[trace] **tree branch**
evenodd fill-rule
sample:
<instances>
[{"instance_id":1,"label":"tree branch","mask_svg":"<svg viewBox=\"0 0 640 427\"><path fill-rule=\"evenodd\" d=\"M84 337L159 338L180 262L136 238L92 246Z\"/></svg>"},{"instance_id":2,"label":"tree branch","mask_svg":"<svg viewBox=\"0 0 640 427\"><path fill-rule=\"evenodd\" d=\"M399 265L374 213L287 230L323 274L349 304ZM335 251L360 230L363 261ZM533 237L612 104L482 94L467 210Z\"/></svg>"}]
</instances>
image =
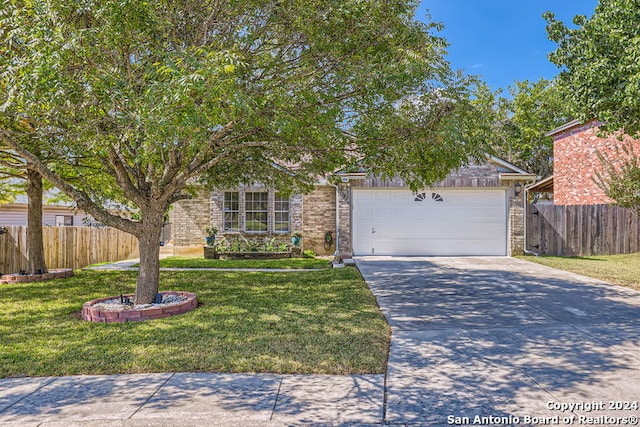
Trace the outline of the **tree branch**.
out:
<instances>
[{"instance_id":1,"label":"tree branch","mask_svg":"<svg viewBox=\"0 0 640 427\"><path fill-rule=\"evenodd\" d=\"M62 177L47 167L39 158L16 142L6 130L0 129L0 134L5 143L28 162L38 172L62 191L74 199L78 207L106 225L110 225L114 227L139 237L141 230L139 223L133 221L110 213L103 207L94 202L87 193L76 188L67 183Z\"/></svg>"}]
</instances>

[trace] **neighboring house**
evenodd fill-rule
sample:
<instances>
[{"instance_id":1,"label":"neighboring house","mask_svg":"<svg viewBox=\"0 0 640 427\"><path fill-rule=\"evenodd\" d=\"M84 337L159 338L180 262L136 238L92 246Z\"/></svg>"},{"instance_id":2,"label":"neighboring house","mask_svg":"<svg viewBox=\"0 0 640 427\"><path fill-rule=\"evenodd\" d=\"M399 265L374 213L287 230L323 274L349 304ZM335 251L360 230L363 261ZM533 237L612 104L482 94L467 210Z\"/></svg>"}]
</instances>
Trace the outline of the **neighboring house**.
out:
<instances>
[{"instance_id":1,"label":"neighboring house","mask_svg":"<svg viewBox=\"0 0 640 427\"><path fill-rule=\"evenodd\" d=\"M43 204L43 226L78 226L87 225L87 218L91 219L86 213L82 212L67 204L57 203ZM13 203L4 204L0 204L0 226L27 226L27 201L26 196L18 196Z\"/></svg>"},{"instance_id":2,"label":"neighboring house","mask_svg":"<svg viewBox=\"0 0 640 427\"><path fill-rule=\"evenodd\" d=\"M616 147L620 147L626 143L632 143L637 153L640 152L640 141L625 137L622 142L614 135L604 138L598 137L598 122L594 120L584 124L576 119L548 133L547 136L553 137L554 151L554 175L539 182L527 189L531 193L553 193L554 204L561 205L584 205L613 203L597 185L594 181L596 171L603 169L598 153L612 160L621 155L622 151L617 151Z\"/></svg>"},{"instance_id":3,"label":"neighboring house","mask_svg":"<svg viewBox=\"0 0 640 427\"><path fill-rule=\"evenodd\" d=\"M524 246L524 223L523 186L534 181L536 177L502 160L492 157L483 164L472 164L451 173L444 181L417 193L411 192L402 180L382 181L362 171L355 173L337 173L332 177L340 183L334 186L327 181L320 182L311 193L283 198L276 191L259 186L246 186L226 191L201 192L196 198L175 203L172 214L174 250L176 254L203 250L203 228L211 224L220 230L218 238L234 239L243 236L267 240L273 238L287 242L294 231L303 233L303 248L322 254L332 254L335 250L335 242L339 240L340 254L345 257L353 255L503 255L522 254Z\"/></svg>"}]
</instances>

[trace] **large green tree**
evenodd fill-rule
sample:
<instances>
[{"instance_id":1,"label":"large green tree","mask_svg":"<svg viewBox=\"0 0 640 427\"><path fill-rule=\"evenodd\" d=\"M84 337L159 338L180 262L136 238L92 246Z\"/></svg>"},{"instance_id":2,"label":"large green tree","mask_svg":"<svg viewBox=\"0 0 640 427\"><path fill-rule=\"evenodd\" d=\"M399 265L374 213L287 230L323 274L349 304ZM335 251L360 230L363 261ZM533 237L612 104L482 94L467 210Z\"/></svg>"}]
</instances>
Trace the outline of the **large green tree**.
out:
<instances>
[{"instance_id":1,"label":"large green tree","mask_svg":"<svg viewBox=\"0 0 640 427\"><path fill-rule=\"evenodd\" d=\"M551 175L553 170L553 142L551 137L545 136L549 131L569 121L572 117L569 107L558 84L553 80L540 79L536 82L523 81L517 82L509 88L510 97L501 97L497 108L500 131L494 141L494 148L497 155L522 168L543 177Z\"/></svg>"},{"instance_id":2,"label":"large green tree","mask_svg":"<svg viewBox=\"0 0 640 427\"><path fill-rule=\"evenodd\" d=\"M624 133L635 138L640 137L640 0L600 0L593 16L588 19L584 16L576 16L573 21L577 28L570 28L549 12L545 14L549 38L559 45L550 56L550 60L561 68L560 81L566 88L567 99L583 121L597 119L604 134ZM620 154L628 160L620 162L602 157L603 170L597 181L607 194L623 206L637 209L640 204L639 180L637 153L620 148Z\"/></svg>"},{"instance_id":3,"label":"large green tree","mask_svg":"<svg viewBox=\"0 0 640 427\"><path fill-rule=\"evenodd\" d=\"M444 59L446 41L431 34L436 25L420 23L414 17L416 2L405 0L284 0L194 0L141 2L133 0L38 1L2 0L0 11L0 71L8 89L0 95L2 108L12 108L38 125L35 133L51 142L41 149L57 162L48 164L9 130L0 130L3 140L48 180L75 199L77 205L100 221L137 236L141 245L135 303L151 302L159 286L158 242L164 213L173 202L187 197L190 186L198 179L211 186L222 187L257 181L289 190L308 188L320 176L341 167L364 163L381 176L401 175L414 188L442 179L450 169L460 166L471 156L480 156L484 148L483 131L488 128L485 97L472 95L472 80L451 71ZM122 201L139 208L139 221L116 214L106 201Z\"/></svg>"},{"instance_id":4,"label":"large green tree","mask_svg":"<svg viewBox=\"0 0 640 427\"><path fill-rule=\"evenodd\" d=\"M12 149L0 143L0 203L12 202L18 194L27 193L27 272L34 274L47 272L44 250L42 209L43 201L43 182L42 175ZM11 129L15 140L20 139L23 144L31 147L32 151L37 152L33 141L29 141L32 129L26 120L14 116L6 109L0 113L0 129L7 130Z\"/></svg>"},{"instance_id":5,"label":"large green tree","mask_svg":"<svg viewBox=\"0 0 640 427\"><path fill-rule=\"evenodd\" d=\"M556 20L552 12L546 12L544 16L547 21L548 38L557 43L557 49L550 54L550 61L561 68L560 81L567 86L567 101L575 107L580 119L586 121L596 118L602 122L601 130L608 132L615 132L622 130L632 136L640 136L640 2L636 0L600 0L592 17L588 19L582 15L576 16L573 21L576 27L571 28L561 21Z\"/></svg>"}]
</instances>

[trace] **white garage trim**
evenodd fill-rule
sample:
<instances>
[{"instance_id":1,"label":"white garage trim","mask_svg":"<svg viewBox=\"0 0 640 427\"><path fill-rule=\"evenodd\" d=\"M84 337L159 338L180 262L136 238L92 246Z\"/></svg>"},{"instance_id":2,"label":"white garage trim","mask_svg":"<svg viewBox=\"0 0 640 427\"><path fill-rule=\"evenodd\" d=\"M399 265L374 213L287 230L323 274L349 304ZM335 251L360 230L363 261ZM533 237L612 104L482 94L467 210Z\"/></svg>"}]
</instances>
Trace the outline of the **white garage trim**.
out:
<instances>
[{"instance_id":1,"label":"white garage trim","mask_svg":"<svg viewBox=\"0 0 640 427\"><path fill-rule=\"evenodd\" d=\"M507 255L507 210L505 189L439 189L427 190L415 194L406 189L393 189L389 188L363 189L353 188L353 247L355 255L421 255L440 256L487 255L502 256Z\"/></svg>"}]
</instances>

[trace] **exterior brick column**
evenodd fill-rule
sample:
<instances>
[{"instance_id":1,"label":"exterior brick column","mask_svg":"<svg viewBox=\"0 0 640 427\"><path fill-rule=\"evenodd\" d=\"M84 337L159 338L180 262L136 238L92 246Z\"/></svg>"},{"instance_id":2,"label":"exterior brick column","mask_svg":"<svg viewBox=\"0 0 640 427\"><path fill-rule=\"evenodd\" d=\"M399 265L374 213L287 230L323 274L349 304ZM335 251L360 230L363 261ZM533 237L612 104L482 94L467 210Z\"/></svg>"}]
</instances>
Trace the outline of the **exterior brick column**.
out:
<instances>
[{"instance_id":1,"label":"exterior brick column","mask_svg":"<svg viewBox=\"0 0 640 427\"><path fill-rule=\"evenodd\" d=\"M515 183L507 190L508 208L508 255L515 256L524 254L525 239L524 238L525 219L524 200L524 186L528 183L524 182L518 182L522 187L519 195L516 195L514 189Z\"/></svg>"}]
</instances>

